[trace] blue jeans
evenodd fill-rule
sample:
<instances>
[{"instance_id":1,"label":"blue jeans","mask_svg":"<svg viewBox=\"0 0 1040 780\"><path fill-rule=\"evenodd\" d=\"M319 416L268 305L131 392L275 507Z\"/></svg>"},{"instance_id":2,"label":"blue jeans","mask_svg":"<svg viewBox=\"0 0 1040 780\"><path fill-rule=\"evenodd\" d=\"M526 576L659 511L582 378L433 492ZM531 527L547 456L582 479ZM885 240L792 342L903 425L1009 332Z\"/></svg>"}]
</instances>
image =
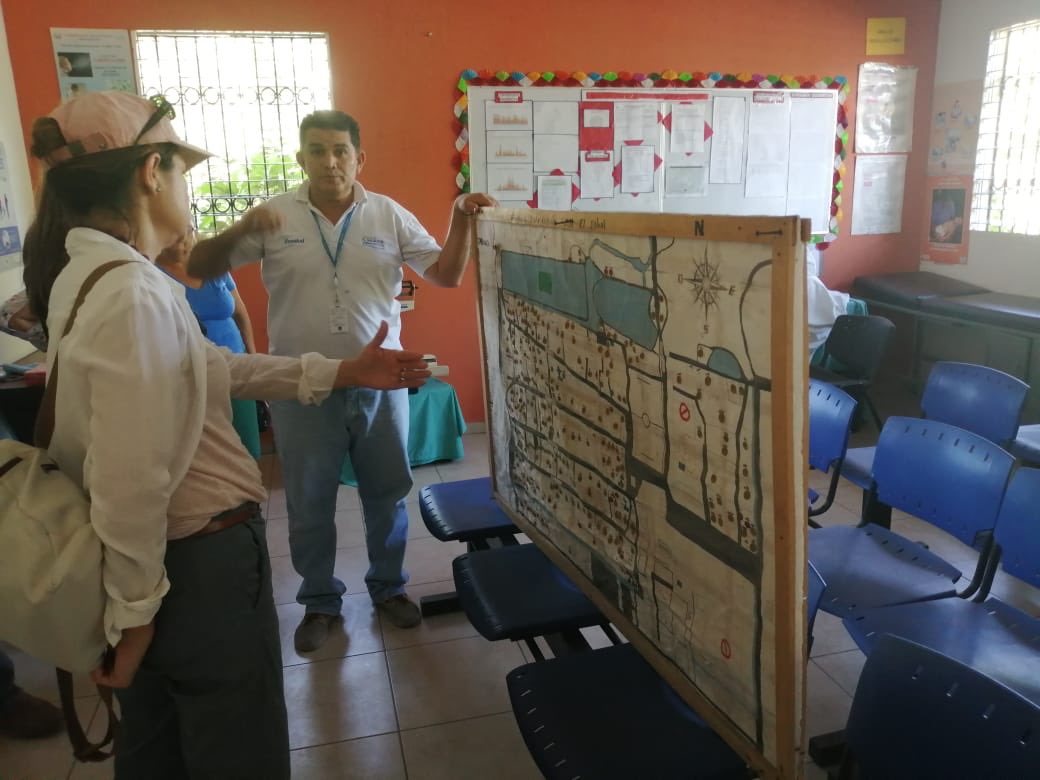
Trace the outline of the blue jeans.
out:
<instances>
[{"instance_id":1,"label":"blue jeans","mask_svg":"<svg viewBox=\"0 0 1040 780\"><path fill-rule=\"evenodd\" d=\"M355 388L334 391L320 406L305 406L295 401L270 402L276 442L283 469L289 519L289 538L293 566L303 579L296 599L311 613L340 614L345 586L335 575L336 539L335 514L341 469L345 456L349 454L357 477L365 524L369 566L365 579L372 601L377 603L403 592L408 578L403 568L408 523L405 500L413 484L407 449L409 406L407 390L383 391Z\"/></svg>"},{"instance_id":2,"label":"blue jeans","mask_svg":"<svg viewBox=\"0 0 1040 780\"><path fill-rule=\"evenodd\" d=\"M0 648L0 710L4 709L18 689L14 682L14 667L11 658Z\"/></svg>"}]
</instances>

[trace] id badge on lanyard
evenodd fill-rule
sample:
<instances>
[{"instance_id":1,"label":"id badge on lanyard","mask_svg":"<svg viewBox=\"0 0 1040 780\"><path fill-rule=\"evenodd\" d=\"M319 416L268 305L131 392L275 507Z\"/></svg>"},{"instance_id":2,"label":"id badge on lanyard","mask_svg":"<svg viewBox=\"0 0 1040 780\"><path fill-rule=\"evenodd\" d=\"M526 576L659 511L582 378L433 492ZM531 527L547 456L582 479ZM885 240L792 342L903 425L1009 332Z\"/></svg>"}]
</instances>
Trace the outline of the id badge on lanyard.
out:
<instances>
[{"instance_id":1,"label":"id badge on lanyard","mask_svg":"<svg viewBox=\"0 0 1040 780\"><path fill-rule=\"evenodd\" d=\"M333 267L333 281L334 297L329 314L329 323L330 333L335 334L346 333L349 325L347 308L343 299L338 280L338 262L355 209L353 206L343 219L334 255L321 228L317 215L311 212L325 251Z\"/></svg>"},{"instance_id":2,"label":"id badge on lanyard","mask_svg":"<svg viewBox=\"0 0 1040 780\"><path fill-rule=\"evenodd\" d=\"M347 332L348 326L348 321L347 310L341 300L337 290L337 294L330 308L330 332L333 334L341 334Z\"/></svg>"}]
</instances>

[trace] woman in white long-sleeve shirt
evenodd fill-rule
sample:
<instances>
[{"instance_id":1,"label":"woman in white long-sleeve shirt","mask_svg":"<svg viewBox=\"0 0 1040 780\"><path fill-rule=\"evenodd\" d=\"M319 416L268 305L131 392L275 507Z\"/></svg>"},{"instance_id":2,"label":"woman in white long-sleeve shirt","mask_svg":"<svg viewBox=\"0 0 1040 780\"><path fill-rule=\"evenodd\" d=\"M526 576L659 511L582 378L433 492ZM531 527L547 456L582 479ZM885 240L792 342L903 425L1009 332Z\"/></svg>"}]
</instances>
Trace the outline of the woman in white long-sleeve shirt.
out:
<instances>
[{"instance_id":1,"label":"woman in white long-sleeve shirt","mask_svg":"<svg viewBox=\"0 0 1040 780\"><path fill-rule=\"evenodd\" d=\"M182 142L172 128L170 105L122 93L97 91L68 102L34 124L32 150L45 166L37 216L25 239L25 279L32 310L48 325L50 366L61 357L51 455L91 496L91 521L104 546L103 581L108 599L104 623L115 661L94 671L96 682L116 688L123 716L116 761L116 778L288 778L288 744L279 641L260 504L265 498L260 473L232 427L229 398L288 398L319 404L333 388L356 385L385 388L416 386L428 375L420 354L382 350L380 336L354 361L329 360L313 353L297 359L223 352L205 340L179 286L152 264L161 250L179 240L191 223L184 172L209 154ZM67 338L59 338L82 284L92 271L112 260L131 260L104 275L87 297Z\"/></svg>"}]
</instances>

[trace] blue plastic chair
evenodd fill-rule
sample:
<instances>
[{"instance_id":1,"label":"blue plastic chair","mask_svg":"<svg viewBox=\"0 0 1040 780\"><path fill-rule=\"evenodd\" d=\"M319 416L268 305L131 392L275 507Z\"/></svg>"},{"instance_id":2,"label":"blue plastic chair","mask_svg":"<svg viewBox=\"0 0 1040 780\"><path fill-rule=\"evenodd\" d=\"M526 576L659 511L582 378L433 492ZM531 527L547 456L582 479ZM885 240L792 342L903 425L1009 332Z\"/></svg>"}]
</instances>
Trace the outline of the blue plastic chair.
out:
<instances>
[{"instance_id":1,"label":"blue plastic chair","mask_svg":"<svg viewBox=\"0 0 1040 780\"><path fill-rule=\"evenodd\" d=\"M815 517L828 511L833 504L841 471L841 465L846 453L852 418L857 402L845 392L823 381L810 379L809 386L809 434L808 461L811 468L831 476L824 501L816 503L820 495L810 489L809 518ZM814 521L810 520L810 527L820 527Z\"/></svg>"},{"instance_id":2,"label":"blue plastic chair","mask_svg":"<svg viewBox=\"0 0 1040 780\"><path fill-rule=\"evenodd\" d=\"M807 565L808 574L807 591L807 632L810 652L814 641L814 631L815 621L826 590L826 584L817 568L810 561Z\"/></svg>"},{"instance_id":3,"label":"blue plastic chair","mask_svg":"<svg viewBox=\"0 0 1040 780\"><path fill-rule=\"evenodd\" d=\"M838 526L809 530L809 557L829 585L822 609L842 617L855 609L974 594L981 583L989 558L993 528L1014 459L1003 449L980 436L948 424L914 418L891 417L881 432L874 463L877 499L923 520L982 551L970 586L958 594L956 586L962 575L959 569L920 545L890 530L871 523L855 527Z\"/></svg>"},{"instance_id":4,"label":"blue plastic chair","mask_svg":"<svg viewBox=\"0 0 1040 780\"><path fill-rule=\"evenodd\" d=\"M977 596L973 600L953 599L858 610L844 620L846 628L860 649L869 656L884 634L894 634L935 649L977 669L1040 705L1040 620L995 597L986 598L998 560L1006 573L1040 589L1040 469L1018 468L1009 484L994 531L997 553Z\"/></svg>"},{"instance_id":5,"label":"blue plastic chair","mask_svg":"<svg viewBox=\"0 0 1040 780\"><path fill-rule=\"evenodd\" d=\"M1040 424L1020 426L1015 438L1009 446L1009 451L1025 463L1032 465L1040 465Z\"/></svg>"},{"instance_id":6,"label":"blue plastic chair","mask_svg":"<svg viewBox=\"0 0 1040 780\"><path fill-rule=\"evenodd\" d=\"M687 780L744 780L754 776L740 757L683 700L629 644L524 665L507 674L507 686L518 727L538 768L548 780L572 780L579 778L602 780L631 780L635 778L683 778ZM819 573L810 567L808 585L808 615L810 639L813 621L825 587Z\"/></svg>"},{"instance_id":7,"label":"blue plastic chair","mask_svg":"<svg viewBox=\"0 0 1040 780\"><path fill-rule=\"evenodd\" d=\"M480 634L490 641L509 640L524 641L537 659L543 657L533 638L558 634L569 635L580 644L580 629L599 626L613 642L615 636L606 618L581 590L534 544L522 544L494 549L470 551L455 558L452 565L454 581L463 611Z\"/></svg>"},{"instance_id":8,"label":"blue plastic chair","mask_svg":"<svg viewBox=\"0 0 1040 780\"><path fill-rule=\"evenodd\" d=\"M1029 386L1024 382L999 370L975 364L954 362L937 362L930 373L922 395L921 408L925 418L954 425L978 434L1004 447L1015 438ZM872 485L872 465L875 447L862 447L849 450L842 465L842 476L868 492Z\"/></svg>"},{"instance_id":9,"label":"blue plastic chair","mask_svg":"<svg viewBox=\"0 0 1040 780\"><path fill-rule=\"evenodd\" d=\"M1014 438L1018 429L1022 411L1030 386L1019 379L999 370L975 364L954 362L939 362L933 367L923 393L921 406L924 417L948 423L976 433L1004 447Z\"/></svg>"},{"instance_id":10,"label":"blue plastic chair","mask_svg":"<svg viewBox=\"0 0 1040 780\"><path fill-rule=\"evenodd\" d=\"M492 481L489 476L471 479L440 483L423 487L419 493L419 505L421 518L432 535L440 541L466 543L468 551L483 550L518 544L515 535L520 531L495 501ZM449 613L462 608L456 591L423 596L420 600L420 608L424 617Z\"/></svg>"},{"instance_id":11,"label":"blue plastic chair","mask_svg":"<svg viewBox=\"0 0 1040 780\"><path fill-rule=\"evenodd\" d=\"M846 731L847 753L838 777L862 780L951 780L955 778L1040 778L1040 708L982 673L924 646L886 635L865 663L851 707Z\"/></svg>"}]
</instances>

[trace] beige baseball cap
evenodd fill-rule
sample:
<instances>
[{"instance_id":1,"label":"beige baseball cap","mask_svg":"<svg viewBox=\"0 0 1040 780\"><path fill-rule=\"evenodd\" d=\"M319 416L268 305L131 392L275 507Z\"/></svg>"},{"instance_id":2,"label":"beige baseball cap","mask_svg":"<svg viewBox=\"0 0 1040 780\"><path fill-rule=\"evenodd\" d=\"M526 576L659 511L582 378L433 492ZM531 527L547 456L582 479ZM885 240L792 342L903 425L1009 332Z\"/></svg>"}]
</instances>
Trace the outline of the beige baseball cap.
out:
<instances>
[{"instance_id":1,"label":"beige baseball cap","mask_svg":"<svg viewBox=\"0 0 1040 780\"><path fill-rule=\"evenodd\" d=\"M49 114L57 123L66 141L66 145L52 151L41 158L50 167L76 157L140 145L166 143L175 144L188 169L211 156L210 152L181 140L174 129L170 120L175 114L172 106L163 97L147 98L120 91L97 91L84 94L61 105Z\"/></svg>"}]
</instances>

